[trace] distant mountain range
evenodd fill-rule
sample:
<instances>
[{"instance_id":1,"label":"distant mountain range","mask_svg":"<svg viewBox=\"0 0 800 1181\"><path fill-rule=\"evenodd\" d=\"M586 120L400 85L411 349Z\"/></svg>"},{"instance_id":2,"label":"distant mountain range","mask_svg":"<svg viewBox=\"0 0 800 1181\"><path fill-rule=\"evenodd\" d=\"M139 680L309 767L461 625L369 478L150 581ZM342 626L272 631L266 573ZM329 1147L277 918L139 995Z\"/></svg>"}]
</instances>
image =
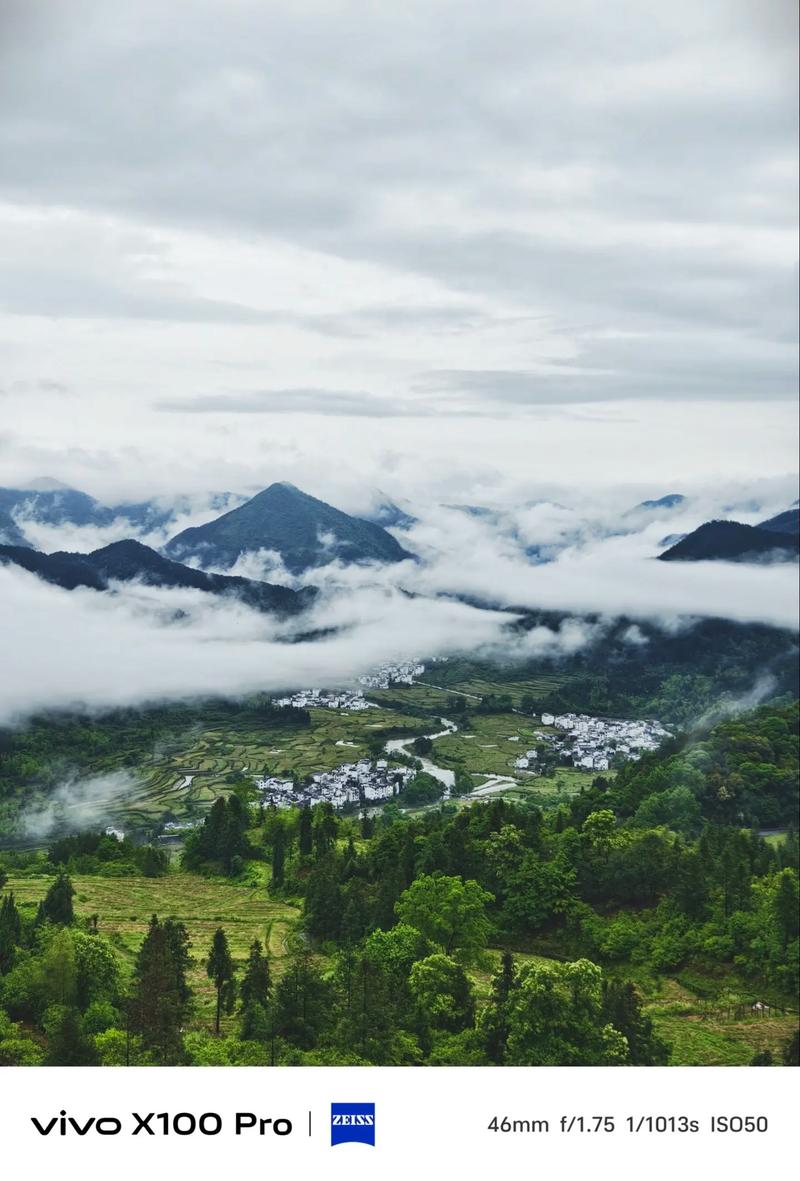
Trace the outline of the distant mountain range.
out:
<instances>
[{"instance_id":1,"label":"distant mountain range","mask_svg":"<svg viewBox=\"0 0 800 1181\"><path fill-rule=\"evenodd\" d=\"M645 500L639 503L631 512L646 511L672 510L681 506L686 503L687 497L682 494L674 493L665 495L658 499L650 500Z\"/></svg>"},{"instance_id":2,"label":"distant mountain range","mask_svg":"<svg viewBox=\"0 0 800 1181\"><path fill-rule=\"evenodd\" d=\"M213 594L235 598L256 609L285 616L299 613L310 605L317 593L312 587L296 591L289 588L239 577L206 573L180 564L164 557L151 548L132 539L111 544L88 554L58 552L48 555L26 547L0 546L0 564L11 563L20 566L53 584L69 590L85 587L100 591L107 590L113 581L137 581L147 585L169 588L190 588Z\"/></svg>"},{"instance_id":3,"label":"distant mountain range","mask_svg":"<svg viewBox=\"0 0 800 1181\"><path fill-rule=\"evenodd\" d=\"M665 552L657 556L663 561L691 561L714 560L743 561L762 561L769 557L778 560L790 560L798 556L798 533L778 532L772 522L781 520L787 514L781 514L771 521L755 527L734 521L718 520L707 522L681 539Z\"/></svg>"},{"instance_id":4,"label":"distant mountain range","mask_svg":"<svg viewBox=\"0 0 800 1181\"><path fill-rule=\"evenodd\" d=\"M277 553L289 571L297 575L339 559L342 563L398 562L412 556L380 525L347 514L303 492L289 483L275 483L241 506L202 526L186 529L168 542L164 551L177 560L195 560L206 566L231 567L243 553L265 550Z\"/></svg>"},{"instance_id":5,"label":"distant mountain range","mask_svg":"<svg viewBox=\"0 0 800 1181\"><path fill-rule=\"evenodd\" d=\"M37 524L56 527L64 525L106 527L126 521L134 530L149 531L164 527L172 520L193 510L194 504L190 496L179 496L166 500L157 499L108 505L81 491L45 478L24 489L0 488L0 543L30 546L20 525L29 520ZM213 511L230 508L232 501L243 499L225 492L211 494L204 503Z\"/></svg>"}]
</instances>

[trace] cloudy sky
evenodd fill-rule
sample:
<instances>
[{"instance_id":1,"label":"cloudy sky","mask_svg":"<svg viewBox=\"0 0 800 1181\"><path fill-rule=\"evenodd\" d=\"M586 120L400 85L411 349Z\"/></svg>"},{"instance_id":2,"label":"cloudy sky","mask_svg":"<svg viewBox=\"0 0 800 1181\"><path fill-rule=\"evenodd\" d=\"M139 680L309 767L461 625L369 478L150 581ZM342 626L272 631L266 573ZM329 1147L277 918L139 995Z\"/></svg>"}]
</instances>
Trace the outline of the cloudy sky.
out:
<instances>
[{"instance_id":1,"label":"cloudy sky","mask_svg":"<svg viewBox=\"0 0 800 1181\"><path fill-rule=\"evenodd\" d=\"M377 484L397 497L428 487L465 497L532 492L538 484L637 485L653 494L719 481L779 476L795 471L797 211L794 0L473 0L417 0L380 4L319 0L0 0L0 358L0 485L51 475L106 497L180 489L243 488L287 477L316 494L353 498L352 488Z\"/></svg>"}]
</instances>

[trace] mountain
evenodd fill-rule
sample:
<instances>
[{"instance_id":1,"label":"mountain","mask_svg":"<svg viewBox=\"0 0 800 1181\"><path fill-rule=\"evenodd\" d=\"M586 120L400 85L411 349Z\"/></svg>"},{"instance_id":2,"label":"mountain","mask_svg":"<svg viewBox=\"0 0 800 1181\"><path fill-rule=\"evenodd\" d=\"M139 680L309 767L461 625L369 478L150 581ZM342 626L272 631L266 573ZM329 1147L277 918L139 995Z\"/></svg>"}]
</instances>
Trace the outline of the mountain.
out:
<instances>
[{"instance_id":1,"label":"mountain","mask_svg":"<svg viewBox=\"0 0 800 1181\"><path fill-rule=\"evenodd\" d=\"M146 533L166 526L177 518L200 510L220 513L245 500L226 491L203 496L180 495L135 502L123 502L109 506L83 492L48 478L32 481L25 489L0 488L0 543L10 545L30 545L24 533L26 520L53 527L64 525L106 527L119 522L133 531Z\"/></svg>"},{"instance_id":2,"label":"mountain","mask_svg":"<svg viewBox=\"0 0 800 1181\"><path fill-rule=\"evenodd\" d=\"M35 574L43 580L71 591L77 587L87 587L97 590L106 590L106 583L85 559L87 555L48 555L28 547L0 545L0 564L7 565L11 564L19 566Z\"/></svg>"},{"instance_id":3,"label":"mountain","mask_svg":"<svg viewBox=\"0 0 800 1181\"><path fill-rule=\"evenodd\" d=\"M30 546L24 535L9 512L0 507L0 545L11 546L26 547Z\"/></svg>"},{"instance_id":4,"label":"mountain","mask_svg":"<svg viewBox=\"0 0 800 1181\"><path fill-rule=\"evenodd\" d=\"M82 585L97 590L106 590L113 581L137 581L151 586L198 589L204 592L235 598L258 610L285 615L295 614L307 608L317 593L312 587L296 591L285 587L243 578L207 573L187 567L163 557L154 550L134 540L117 542L87 554L59 552L48 555L19 547L0 546L0 563L9 562L19 565L49 582L70 590Z\"/></svg>"},{"instance_id":5,"label":"mountain","mask_svg":"<svg viewBox=\"0 0 800 1181\"><path fill-rule=\"evenodd\" d=\"M772 532L792 535L796 537L800 532L800 512L797 501L793 507L769 519L758 524L757 528Z\"/></svg>"},{"instance_id":6,"label":"mountain","mask_svg":"<svg viewBox=\"0 0 800 1181\"><path fill-rule=\"evenodd\" d=\"M695 561L706 560L759 561L770 555L779 560L788 560L798 555L798 536L774 532L733 521L715 520L702 525L658 557L664 561Z\"/></svg>"},{"instance_id":7,"label":"mountain","mask_svg":"<svg viewBox=\"0 0 800 1181\"><path fill-rule=\"evenodd\" d=\"M395 528L407 529L417 523L417 518L391 500L384 499L367 513L363 515L360 519L380 526L385 529Z\"/></svg>"},{"instance_id":8,"label":"mountain","mask_svg":"<svg viewBox=\"0 0 800 1181\"><path fill-rule=\"evenodd\" d=\"M298 574L337 559L347 563L398 562L412 556L380 525L350 516L286 483L275 483L241 506L202 526L186 529L170 540L165 548L170 556L179 560L193 558L207 565L231 566L242 553L263 549L277 552L289 571Z\"/></svg>"},{"instance_id":9,"label":"mountain","mask_svg":"<svg viewBox=\"0 0 800 1181\"><path fill-rule=\"evenodd\" d=\"M80 526L89 525L109 525L114 519L113 511L87 494L49 480L36 481L38 486L24 489L0 488L0 514L6 513L13 516L15 521L29 517L42 524L57 525L68 523Z\"/></svg>"},{"instance_id":10,"label":"mountain","mask_svg":"<svg viewBox=\"0 0 800 1181\"><path fill-rule=\"evenodd\" d=\"M632 513L656 511L670 511L680 507L686 502L687 498L682 494L672 493L674 494L667 494L657 499L644 500L628 511Z\"/></svg>"}]
</instances>

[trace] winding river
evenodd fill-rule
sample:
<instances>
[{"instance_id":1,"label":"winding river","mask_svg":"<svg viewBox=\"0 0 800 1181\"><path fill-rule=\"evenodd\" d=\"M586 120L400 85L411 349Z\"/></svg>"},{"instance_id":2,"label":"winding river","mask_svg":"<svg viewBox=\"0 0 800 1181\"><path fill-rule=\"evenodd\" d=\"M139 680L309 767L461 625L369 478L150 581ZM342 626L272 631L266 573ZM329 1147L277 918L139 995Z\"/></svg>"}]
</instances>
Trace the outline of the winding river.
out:
<instances>
[{"instance_id":1,"label":"winding river","mask_svg":"<svg viewBox=\"0 0 800 1181\"><path fill-rule=\"evenodd\" d=\"M439 766L428 759L417 755L409 749L418 736L405 739L394 739L387 742L385 748L387 753L399 752L405 755L419 760L423 770L441 783L447 789L443 797L448 798L450 790L455 785L455 774L452 770ZM454 733L459 729L453 721L442 717L440 721L444 729L424 736L432 740Z\"/></svg>"}]
</instances>

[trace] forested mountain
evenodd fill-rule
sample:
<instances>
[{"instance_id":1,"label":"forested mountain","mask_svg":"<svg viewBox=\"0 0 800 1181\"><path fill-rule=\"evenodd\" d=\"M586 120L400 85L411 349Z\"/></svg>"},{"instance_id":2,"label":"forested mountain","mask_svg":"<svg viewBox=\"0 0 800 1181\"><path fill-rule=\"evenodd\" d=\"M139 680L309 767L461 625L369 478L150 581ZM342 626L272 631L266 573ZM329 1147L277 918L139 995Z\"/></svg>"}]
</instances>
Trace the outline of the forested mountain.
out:
<instances>
[{"instance_id":1,"label":"forested mountain","mask_svg":"<svg viewBox=\"0 0 800 1181\"><path fill-rule=\"evenodd\" d=\"M798 536L768 528L751 526L734 521L714 520L702 525L658 557L661 561L701 561L705 560L758 561L770 557L780 560L789 560L796 557L798 552Z\"/></svg>"},{"instance_id":2,"label":"forested mountain","mask_svg":"<svg viewBox=\"0 0 800 1181\"><path fill-rule=\"evenodd\" d=\"M800 511L796 501L793 507L769 519L758 524L759 529L781 534L797 536L800 532Z\"/></svg>"},{"instance_id":3,"label":"forested mountain","mask_svg":"<svg viewBox=\"0 0 800 1181\"><path fill-rule=\"evenodd\" d=\"M352 563L381 562L398 562L410 556L391 535L379 525L350 516L286 483L275 483L240 507L203 526L185 530L167 543L166 551L177 560L195 559L206 566L231 566L242 553L263 550L275 552L292 573L298 574L335 560Z\"/></svg>"},{"instance_id":4,"label":"forested mountain","mask_svg":"<svg viewBox=\"0 0 800 1181\"><path fill-rule=\"evenodd\" d=\"M208 573L185 566L164 557L152 549L133 539L117 542L87 554L59 552L48 555L20 547L0 546L0 563L9 562L23 567L49 582L70 590L82 585L97 590L106 590L112 581L138 581L147 585L171 588L191 588L214 594L234 597L260 610L293 615L309 606L316 592L311 587L296 591L286 587L244 578Z\"/></svg>"}]
</instances>

